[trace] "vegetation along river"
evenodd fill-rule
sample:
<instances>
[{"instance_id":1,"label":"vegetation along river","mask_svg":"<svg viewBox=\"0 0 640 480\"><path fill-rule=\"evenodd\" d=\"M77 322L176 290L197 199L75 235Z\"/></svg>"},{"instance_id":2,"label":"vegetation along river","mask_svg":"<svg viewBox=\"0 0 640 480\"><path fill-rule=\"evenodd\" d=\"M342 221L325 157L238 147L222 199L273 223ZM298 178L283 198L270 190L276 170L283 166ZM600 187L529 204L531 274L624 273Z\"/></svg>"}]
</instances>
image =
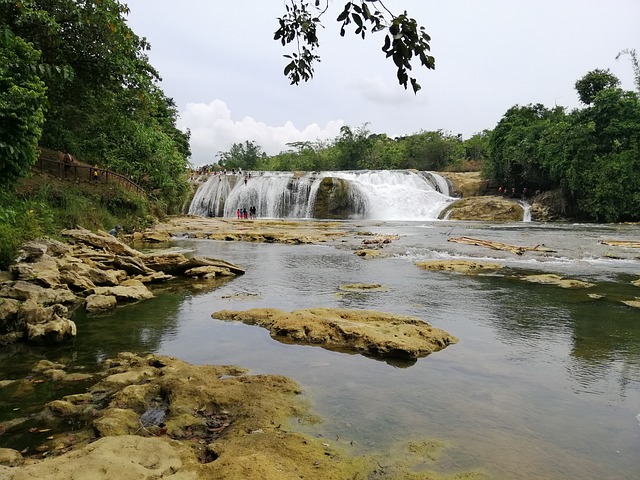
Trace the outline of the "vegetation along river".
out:
<instances>
[{"instance_id":1,"label":"vegetation along river","mask_svg":"<svg viewBox=\"0 0 640 480\"><path fill-rule=\"evenodd\" d=\"M73 343L46 349L18 345L0 349L0 378L21 378L39 359L64 362L89 371L101 360L122 351L157 352L199 364L232 364L249 368L252 373L280 373L299 382L314 411L324 419L321 425L300 426L305 432L354 445L359 453L392 452L399 441L429 438L445 444L439 459L423 467L446 473L478 469L492 478L599 479L636 479L640 468L640 311L621 302L640 297L640 288L630 283L640 277L640 250L601 244L602 240L638 240L640 226L518 223L502 224L451 222L347 222L343 225L355 231L399 235L398 239L383 249L387 256L369 259L356 256L346 243L338 241L314 245L289 245L185 239L172 241L171 248L224 259L246 268L245 275L203 288L184 284L156 291L156 298L96 316L76 313L78 336ZM459 342L414 363L389 362L307 346L279 343L263 328L211 319L212 312L224 309L243 310L256 307L275 307L286 310L319 307L363 308L417 316L457 336ZM0 402L0 422L27 415L49 400L85 387L82 382L62 387L54 382L28 391L6 390ZM468 258L502 263L506 268L492 274L468 275L419 269L415 262L437 259ZM447 241L451 236L468 236L519 245L544 245L555 252L526 252L522 255ZM596 284L592 288L567 289L523 280L525 274L551 273ZM33 434L21 436L0 435L0 447L27 448L34 444ZM381 284L383 290L356 292L339 290L344 284Z\"/></svg>"}]
</instances>

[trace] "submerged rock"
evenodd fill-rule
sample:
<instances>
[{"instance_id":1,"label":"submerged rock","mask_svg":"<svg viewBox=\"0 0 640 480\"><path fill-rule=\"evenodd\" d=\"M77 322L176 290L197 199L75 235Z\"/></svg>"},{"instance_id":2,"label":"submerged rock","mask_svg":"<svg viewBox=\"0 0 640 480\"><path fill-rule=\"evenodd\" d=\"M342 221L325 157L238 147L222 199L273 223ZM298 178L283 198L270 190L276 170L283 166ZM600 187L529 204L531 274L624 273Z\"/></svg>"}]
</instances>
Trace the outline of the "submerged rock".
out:
<instances>
[{"instance_id":1,"label":"submerged rock","mask_svg":"<svg viewBox=\"0 0 640 480\"><path fill-rule=\"evenodd\" d=\"M0 465L0 478L11 480L38 478L57 480L84 478L125 479L145 479L172 478L184 480L273 480L300 478L314 479L367 477L378 465L367 457L349 457L328 442L289 431L288 422L293 417L304 423L318 420L308 413L307 406L298 396L300 388L294 381L278 375L247 375L244 369L231 366L195 366L173 358L155 355L143 358L132 354L121 354L118 358L105 361L105 379L92 387L90 395L73 395L48 403L48 414L65 418L71 423L88 414L91 432L98 435L98 440L87 444L90 437L77 430L72 435L82 439L78 444L58 450L55 438L42 446L49 454L43 461L29 460L27 464L10 468ZM16 465L22 459L13 452L7 452L3 457L8 464ZM114 382L108 379L128 372L130 382Z\"/></svg>"},{"instance_id":2,"label":"submerged rock","mask_svg":"<svg viewBox=\"0 0 640 480\"><path fill-rule=\"evenodd\" d=\"M467 274L475 274L491 272L504 268L500 264L489 262L482 262L460 259L456 259L454 260L433 260L417 262L416 265L421 268L429 270L444 271L448 271Z\"/></svg>"},{"instance_id":3,"label":"submerged rock","mask_svg":"<svg viewBox=\"0 0 640 480\"><path fill-rule=\"evenodd\" d=\"M317 308L290 312L268 308L243 311L234 311L224 310L213 313L212 317L216 319L238 321L267 328L274 338L302 344L316 345L332 350L360 353L366 355L378 357L390 357L404 359L416 359L442 349L451 344L458 342L456 338L444 331L434 327L419 318L369 310Z\"/></svg>"},{"instance_id":4,"label":"submerged rock","mask_svg":"<svg viewBox=\"0 0 640 480\"><path fill-rule=\"evenodd\" d=\"M555 274L539 274L535 275L529 275L521 277L523 280L535 283L556 285L562 288L572 289L591 288L595 286L595 284L573 279L567 279Z\"/></svg>"}]
</instances>

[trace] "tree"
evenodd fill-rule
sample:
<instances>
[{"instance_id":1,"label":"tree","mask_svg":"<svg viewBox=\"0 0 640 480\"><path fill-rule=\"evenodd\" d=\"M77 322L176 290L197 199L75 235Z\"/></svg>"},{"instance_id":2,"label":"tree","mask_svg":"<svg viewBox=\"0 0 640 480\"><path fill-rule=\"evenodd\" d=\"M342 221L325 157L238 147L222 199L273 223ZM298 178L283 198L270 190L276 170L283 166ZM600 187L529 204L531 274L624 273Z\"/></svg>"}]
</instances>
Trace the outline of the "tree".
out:
<instances>
[{"instance_id":1,"label":"tree","mask_svg":"<svg viewBox=\"0 0 640 480\"><path fill-rule=\"evenodd\" d=\"M349 25L355 25L354 33L364 39L370 28L370 33L385 32L382 50L388 58L392 58L397 70L398 83L406 89L409 82L415 94L421 87L414 78L409 76L414 58L419 59L420 64L428 69L435 69L435 58L427 53L430 51L430 37L418 23L405 12L399 15L395 15L389 11L381 0L363 0L359 2L347 2L336 20L341 24L340 35L344 36ZM329 10L329 0L315 0L312 8L306 0L287 0L285 4L286 13L278 19L279 27L273 37L284 45L295 43L297 47L293 53L284 56L291 61L284 67L284 73L291 81L291 85L312 79L314 72L314 63L321 61L316 52L319 47L318 28L321 24L321 17ZM368 4L377 8L371 11Z\"/></svg>"},{"instance_id":2,"label":"tree","mask_svg":"<svg viewBox=\"0 0 640 480\"><path fill-rule=\"evenodd\" d=\"M619 79L612 74L607 70L596 69L586 74L586 75L576 82L575 87L581 102L586 105L590 105L593 101L596 95L601 91L607 88L617 87L620 83Z\"/></svg>"},{"instance_id":3,"label":"tree","mask_svg":"<svg viewBox=\"0 0 640 480\"><path fill-rule=\"evenodd\" d=\"M45 117L46 105L46 86L37 73L39 64L39 52L21 38L14 35L10 28L0 28L0 185L0 189L9 187L19 178L27 175L38 157L38 143Z\"/></svg>"},{"instance_id":4,"label":"tree","mask_svg":"<svg viewBox=\"0 0 640 480\"><path fill-rule=\"evenodd\" d=\"M71 0L1 0L0 5L0 24L7 25L14 36L31 45L40 55L39 65L27 61L21 62L46 85L48 108L41 131L35 131L36 142L43 146L71 153L80 160L113 169L138 181L166 205L178 207L182 204L179 194L187 191L185 171L189 154L189 132L182 132L176 127L177 110L172 99L166 97L158 85L159 73L149 64L146 52L150 47L144 38L137 37L125 20L129 8L118 0L83 1Z\"/></svg>"},{"instance_id":5,"label":"tree","mask_svg":"<svg viewBox=\"0 0 640 480\"><path fill-rule=\"evenodd\" d=\"M637 92L640 93L640 63L637 56L635 49L625 49L621 51L616 55L616 61L623 55L629 55L633 70L634 74L634 81L636 88Z\"/></svg>"},{"instance_id":6,"label":"tree","mask_svg":"<svg viewBox=\"0 0 640 480\"><path fill-rule=\"evenodd\" d=\"M254 169L259 159L265 155L262 150L262 148L253 141L245 141L245 143L235 143L228 151L220 153L219 165L223 168L229 169L237 169L241 168L247 170Z\"/></svg>"},{"instance_id":7,"label":"tree","mask_svg":"<svg viewBox=\"0 0 640 480\"><path fill-rule=\"evenodd\" d=\"M564 136L564 182L582 212L591 218L600 221L638 220L640 209L640 97L635 92L625 91L618 88L606 88L596 95L590 107L572 115L571 124Z\"/></svg>"},{"instance_id":8,"label":"tree","mask_svg":"<svg viewBox=\"0 0 640 480\"><path fill-rule=\"evenodd\" d=\"M549 140L547 134L555 124L563 121L565 117L564 109L560 106L549 110L541 104L512 107L506 112L489 137L489 157L483 166L484 175L497 183L514 187L525 186L530 189L536 187L549 188L553 182L543 167L541 155L543 143Z\"/></svg>"},{"instance_id":9,"label":"tree","mask_svg":"<svg viewBox=\"0 0 640 480\"><path fill-rule=\"evenodd\" d=\"M336 159L335 168L339 170L355 170L363 168L363 165L368 165L373 145L373 140L367 127L364 125L354 130L348 126L342 126L340 130L340 135L336 140L333 149L335 151Z\"/></svg>"},{"instance_id":10,"label":"tree","mask_svg":"<svg viewBox=\"0 0 640 480\"><path fill-rule=\"evenodd\" d=\"M437 170L441 169L461 155L462 149L461 137L451 135L441 130L435 131L423 132L403 138L402 142L404 145L404 157L399 165L403 168L412 168L422 170Z\"/></svg>"}]
</instances>

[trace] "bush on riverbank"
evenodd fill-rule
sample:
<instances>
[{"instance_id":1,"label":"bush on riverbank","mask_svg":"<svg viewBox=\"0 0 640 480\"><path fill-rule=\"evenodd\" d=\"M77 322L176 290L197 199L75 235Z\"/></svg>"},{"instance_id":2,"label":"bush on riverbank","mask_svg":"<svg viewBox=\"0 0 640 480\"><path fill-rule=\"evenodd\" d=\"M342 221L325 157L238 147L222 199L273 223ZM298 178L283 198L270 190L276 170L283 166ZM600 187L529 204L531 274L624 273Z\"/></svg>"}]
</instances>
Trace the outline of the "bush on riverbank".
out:
<instances>
[{"instance_id":1,"label":"bush on riverbank","mask_svg":"<svg viewBox=\"0 0 640 480\"><path fill-rule=\"evenodd\" d=\"M18 249L23 242L45 235L55 237L60 230L81 226L94 230L98 229L109 230L119 223L125 231L140 230L150 225L158 217L164 216L164 211L162 207L153 203L145 197L133 193L113 184L70 183L45 175L35 175L21 181L14 191L0 191L0 269L6 269L16 256Z\"/></svg>"}]
</instances>

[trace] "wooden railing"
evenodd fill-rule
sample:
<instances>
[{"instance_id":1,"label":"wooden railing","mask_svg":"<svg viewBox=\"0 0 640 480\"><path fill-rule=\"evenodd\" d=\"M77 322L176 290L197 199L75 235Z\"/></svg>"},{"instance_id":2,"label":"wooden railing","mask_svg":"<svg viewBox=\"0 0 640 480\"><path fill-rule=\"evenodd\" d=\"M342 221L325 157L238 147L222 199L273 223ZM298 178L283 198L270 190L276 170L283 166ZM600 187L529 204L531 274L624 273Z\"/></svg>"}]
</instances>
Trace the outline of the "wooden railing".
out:
<instances>
[{"instance_id":1,"label":"wooden railing","mask_svg":"<svg viewBox=\"0 0 640 480\"><path fill-rule=\"evenodd\" d=\"M86 164L77 160L69 154L42 148L38 161L34 167L40 171L57 177L62 179L101 183L108 183L117 184L130 191L140 194L145 194L144 189L128 178L113 171Z\"/></svg>"}]
</instances>

